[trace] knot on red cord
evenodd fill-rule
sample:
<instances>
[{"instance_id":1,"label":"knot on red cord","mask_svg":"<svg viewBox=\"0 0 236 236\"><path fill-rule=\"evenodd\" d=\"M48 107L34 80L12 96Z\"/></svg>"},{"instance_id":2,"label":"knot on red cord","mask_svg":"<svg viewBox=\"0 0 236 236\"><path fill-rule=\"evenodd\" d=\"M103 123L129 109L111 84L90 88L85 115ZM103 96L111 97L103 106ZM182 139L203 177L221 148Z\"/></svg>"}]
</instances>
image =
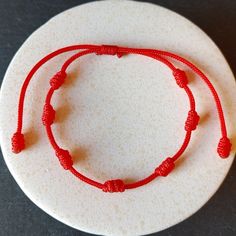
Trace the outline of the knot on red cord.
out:
<instances>
[{"instance_id":1,"label":"knot on red cord","mask_svg":"<svg viewBox=\"0 0 236 236\"><path fill-rule=\"evenodd\" d=\"M103 188L101 189L105 192L111 192L109 193L118 192L123 192L125 191L125 187L124 183L121 179L118 179L114 180L110 180L105 182Z\"/></svg>"},{"instance_id":2,"label":"knot on red cord","mask_svg":"<svg viewBox=\"0 0 236 236\"><path fill-rule=\"evenodd\" d=\"M217 151L220 157L223 158L227 158L229 156L231 149L232 143L231 145L230 139L226 137L222 137L219 142L218 144Z\"/></svg>"},{"instance_id":3,"label":"knot on red cord","mask_svg":"<svg viewBox=\"0 0 236 236\"><path fill-rule=\"evenodd\" d=\"M199 122L200 118L196 111L195 110L191 110L188 112L188 116L187 119L185 123L185 130L187 131L191 131L195 130Z\"/></svg>"},{"instance_id":4,"label":"knot on red cord","mask_svg":"<svg viewBox=\"0 0 236 236\"><path fill-rule=\"evenodd\" d=\"M55 90L57 90L64 82L67 75L65 71L60 71L56 73L50 80L50 86Z\"/></svg>"},{"instance_id":5,"label":"knot on red cord","mask_svg":"<svg viewBox=\"0 0 236 236\"><path fill-rule=\"evenodd\" d=\"M173 72L173 75L175 78L177 85L181 88L185 87L188 83L188 80L186 74L183 70L177 69L176 68Z\"/></svg>"},{"instance_id":6,"label":"knot on red cord","mask_svg":"<svg viewBox=\"0 0 236 236\"><path fill-rule=\"evenodd\" d=\"M169 157L161 163L155 170L155 173L159 175L160 176L166 177L174 168L175 167L174 160L171 158Z\"/></svg>"},{"instance_id":7,"label":"knot on red cord","mask_svg":"<svg viewBox=\"0 0 236 236\"><path fill-rule=\"evenodd\" d=\"M24 136L22 133L18 132L14 133L11 140L12 144L12 152L14 153L18 153L22 151L25 147Z\"/></svg>"},{"instance_id":8,"label":"knot on red cord","mask_svg":"<svg viewBox=\"0 0 236 236\"><path fill-rule=\"evenodd\" d=\"M73 164L72 158L68 150L61 149L57 149L59 150L56 150L56 155L58 158L60 163L65 170L67 170L71 168Z\"/></svg>"},{"instance_id":9,"label":"knot on red cord","mask_svg":"<svg viewBox=\"0 0 236 236\"><path fill-rule=\"evenodd\" d=\"M118 59L119 58L123 56L123 53L119 52L119 48L118 46L110 45L101 45L99 49L96 53L98 55L117 55Z\"/></svg>"},{"instance_id":10,"label":"knot on red cord","mask_svg":"<svg viewBox=\"0 0 236 236\"><path fill-rule=\"evenodd\" d=\"M52 124L55 118L55 111L52 106L51 104L46 103L44 106L43 110L42 119L43 125L47 126Z\"/></svg>"}]
</instances>

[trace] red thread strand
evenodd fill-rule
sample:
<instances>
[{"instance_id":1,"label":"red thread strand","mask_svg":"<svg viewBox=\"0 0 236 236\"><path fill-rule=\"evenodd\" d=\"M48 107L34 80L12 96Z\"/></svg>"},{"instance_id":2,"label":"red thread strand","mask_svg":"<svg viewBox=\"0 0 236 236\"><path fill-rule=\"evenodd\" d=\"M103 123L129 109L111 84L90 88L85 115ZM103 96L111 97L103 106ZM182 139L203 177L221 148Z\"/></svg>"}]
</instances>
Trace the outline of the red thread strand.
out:
<instances>
[{"instance_id":1,"label":"red thread strand","mask_svg":"<svg viewBox=\"0 0 236 236\"><path fill-rule=\"evenodd\" d=\"M43 58L38 62L35 65L31 70L27 76L23 84L20 92L18 108L18 117L17 128L17 132L21 133L22 128L23 114L24 104L24 100L27 88L28 88L29 83L31 80L33 76L38 70L40 67L53 58L63 53L76 50L87 49L97 49L98 46L94 45L72 45L74 46L70 46L59 49L49 54Z\"/></svg>"},{"instance_id":2,"label":"red thread strand","mask_svg":"<svg viewBox=\"0 0 236 236\"><path fill-rule=\"evenodd\" d=\"M60 163L64 169L68 170L78 178L83 181L93 186L101 189L105 192L122 192L126 189L136 188L144 185L150 182L159 176L166 176L173 170L175 165L174 162L181 156L188 146L191 136L191 132L196 129L199 121L199 116L195 109L195 101L192 93L190 89L187 85L188 81L187 77L184 71L175 67L167 58L169 57L181 62L189 67L206 83L212 94L215 101L218 112L221 128L222 137L219 142L217 149L217 151L220 157L224 158L228 157L231 149L231 144L229 138L227 137L227 133L223 111L219 97L215 89L209 80L195 65L183 58L170 52L150 49L143 49L120 47L113 45L72 45L74 46L64 47L49 54L39 61L31 70L27 76L21 88L18 107L18 115L17 130L12 139L12 151L18 153L25 148L24 137L22 133L21 134L22 129L24 102L26 91L29 83L35 73L41 66L54 57L66 52L77 50L83 50L70 57L63 65L60 71L55 74L50 80L50 88L46 97L45 104L43 111L42 121L46 128L48 138L58 158ZM100 55L117 55L119 58L127 54L137 54L149 57L158 60L167 66L172 72L178 86L184 89L189 99L190 109L185 125L186 134L182 145L173 157L169 157L160 164L150 176L133 183L125 184L121 179L109 180L102 184L83 175L73 168L73 161L69 151L60 148L56 142L51 127L55 117L55 111L50 103L55 90L59 89L65 81L66 75L66 71L70 64L80 57L93 53Z\"/></svg>"},{"instance_id":3,"label":"red thread strand","mask_svg":"<svg viewBox=\"0 0 236 236\"><path fill-rule=\"evenodd\" d=\"M87 52L85 51L80 52L74 55L66 61L63 65L61 69L61 71L68 69L69 65L72 63L81 56L94 52L95 51L91 51L87 50ZM125 189L128 187L128 188L132 188L144 185L145 184L149 182L147 181L151 181L154 176L157 177L157 172L154 172L154 175L152 175L140 181L138 181L132 184L126 185L124 184ZM157 55L150 55L150 57L160 61L161 62L168 66L172 71L176 71L177 69L168 61L162 57ZM187 85L183 86L189 98L190 106L190 108L195 108L195 101L190 89L189 89ZM105 187L105 189L107 189L107 185L110 186L106 192L120 192L115 188L116 184L114 184L113 180L111 180L104 183L103 192ZM184 140L180 154L186 149L190 138L190 136L186 135L186 139ZM51 142L51 139L54 143L55 141L50 127L50 132L48 132L49 141ZM50 89L46 100L50 102L51 97L53 94L52 89ZM74 174L77 173L76 177L81 176L79 177L84 176L76 170L74 169L72 173ZM180 155L178 156L174 156L173 161L178 160L176 159L180 157ZM98 185L93 185L95 182L92 180L91 184L95 187ZM116 189L111 190L112 186ZM53 142L51 146L55 145ZM163 162L161 165L163 166ZM85 178L81 179L84 180L84 179Z\"/></svg>"},{"instance_id":4,"label":"red thread strand","mask_svg":"<svg viewBox=\"0 0 236 236\"><path fill-rule=\"evenodd\" d=\"M157 55L155 54L160 55L172 58L186 65L196 73L206 84L210 90L214 99L217 109L219 117L221 128L222 135L223 137L227 137L227 132L225 122L224 115L221 103L218 95L214 87L210 81L207 77L202 71L189 61L180 56L177 55L173 53L161 50L147 49L137 49L133 48L132 50L131 48L132 53L137 53L135 52L143 53L147 53ZM123 52L130 48L123 47L120 47L120 51Z\"/></svg>"}]
</instances>

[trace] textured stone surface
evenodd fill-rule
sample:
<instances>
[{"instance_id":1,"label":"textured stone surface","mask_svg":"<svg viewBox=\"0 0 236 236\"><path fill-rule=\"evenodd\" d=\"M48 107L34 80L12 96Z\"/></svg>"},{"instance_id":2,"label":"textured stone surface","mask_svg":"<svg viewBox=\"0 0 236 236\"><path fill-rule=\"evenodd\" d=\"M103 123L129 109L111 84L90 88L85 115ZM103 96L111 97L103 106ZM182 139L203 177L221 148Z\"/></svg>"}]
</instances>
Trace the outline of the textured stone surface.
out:
<instances>
[{"instance_id":1,"label":"textured stone surface","mask_svg":"<svg viewBox=\"0 0 236 236\"><path fill-rule=\"evenodd\" d=\"M146 187L115 196L102 193L77 181L74 177L60 169L47 142L43 128L40 123L41 109L37 109L39 104L43 105L43 95L48 87L47 78L55 72L64 56L57 59L40 71L32 83L29 93L32 99L26 101L26 130L30 139L30 148L16 158L9 152L10 148L8 140L14 130L17 96L23 77L33 63L46 53L64 45L79 43L107 43L162 48L182 54L201 66L215 84L223 99L228 121L235 119L235 111L232 105L235 100L233 77L223 57L213 43L195 26L170 11L147 4L142 5L127 2L120 4L108 3L99 3L100 12L95 3L70 10L52 20L31 36L17 54L7 72L1 95L1 142L4 155L9 168L20 186L33 201L50 214L62 221L77 228L96 233L121 235L140 234L154 232L172 225L193 213L202 206L216 190L227 172L232 160L221 161L214 152L219 134L215 110L209 96L201 96L206 90L196 77L191 78L197 98L199 112L204 118L201 127L194 135L193 141L185 156L189 158L180 162L179 168L167 178L159 179ZM74 64L71 70L72 76L63 89L55 96L54 103L59 109L58 123L55 128L61 144L73 150L77 161L76 166L85 173L102 181L111 178L137 179L145 176L166 156L172 154L180 144L187 103L185 96L175 85L168 70L154 61L141 57L135 56L119 59L105 56L100 58L89 56ZM63 37L70 21L72 25L68 28L71 33ZM230 122L230 134L236 133ZM35 93L40 87L43 93ZM2 106L8 101L7 109ZM104 28L110 33L104 35ZM138 7L132 7L128 4L133 4ZM50 40L44 40L50 36ZM76 16L79 20L75 21Z\"/></svg>"}]
</instances>

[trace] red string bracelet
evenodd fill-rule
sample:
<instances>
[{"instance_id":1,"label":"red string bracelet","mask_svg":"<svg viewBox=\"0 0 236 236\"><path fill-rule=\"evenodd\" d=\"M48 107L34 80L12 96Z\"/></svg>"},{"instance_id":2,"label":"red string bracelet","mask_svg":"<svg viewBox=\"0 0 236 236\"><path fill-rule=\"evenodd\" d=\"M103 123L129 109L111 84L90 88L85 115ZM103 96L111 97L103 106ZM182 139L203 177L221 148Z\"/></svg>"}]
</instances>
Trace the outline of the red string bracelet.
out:
<instances>
[{"instance_id":1,"label":"red string bracelet","mask_svg":"<svg viewBox=\"0 0 236 236\"><path fill-rule=\"evenodd\" d=\"M229 156L231 148L231 144L227 134L223 110L219 97L214 87L207 77L197 67L187 60L179 56L169 52L151 49L142 49L121 47L110 45L73 45L75 46L64 47L49 54L39 61L31 70L27 76L22 86L19 99L17 129L12 138L12 150L15 154L21 152L25 147L24 136L22 133L22 129L24 102L26 91L30 81L37 70L46 62L60 54L71 51L79 51L68 59L65 62L61 68L50 80L50 88L47 94L43 111L42 122L46 129L47 135L50 142L60 163L64 169L69 171L81 180L106 192L122 192L128 189L136 188L144 185L150 182L159 176L166 176L175 168L175 162L183 153L186 149L190 141L192 131L196 129L200 118L195 109L195 101L192 93L188 85L188 80L184 71L175 67L167 58L170 58L178 61L186 65L204 81L210 90L216 105L219 118L222 137L220 139L217 148L217 152L221 158L226 158ZM71 63L77 59L88 54L105 55L115 55L120 58L128 54L136 54L150 57L166 65L171 70L177 85L185 91L188 97L190 107L185 124L186 135L182 144L178 151L172 156L167 158L157 167L155 169L152 174L145 178L136 182L126 184L120 179L109 180L104 183L100 183L85 176L76 170L73 166L73 160L68 150L65 150L58 146L54 137L51 127L54 121L56 111L50 103L55 90L59 89L63 84L67 76L66 72Z\"/></svg>"}]
</instances>

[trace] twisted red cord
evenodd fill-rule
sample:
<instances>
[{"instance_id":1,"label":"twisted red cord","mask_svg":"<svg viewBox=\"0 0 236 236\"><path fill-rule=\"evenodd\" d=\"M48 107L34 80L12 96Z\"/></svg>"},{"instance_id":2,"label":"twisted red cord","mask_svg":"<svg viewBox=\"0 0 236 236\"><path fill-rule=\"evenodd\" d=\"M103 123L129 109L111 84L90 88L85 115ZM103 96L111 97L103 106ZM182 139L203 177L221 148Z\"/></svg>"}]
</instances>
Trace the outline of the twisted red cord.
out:
<instances>
[{"instance_id":1,"label":"twisted red cord","mask_svg":"<svg viewBox=\"0 0 236 236\"><path fill-rule=\"evenodd\" d=\"M29 83L36 71L46 62L56 56L62 53L75 50L83 50L70 57L63 65L60 71L53 76L50 81L50 88L47 94L43 111L42 121L45 126L48 138L62 167L70 172L83 181L91 185L101 189L105 192L122 192L126 189L130 189L139 187L148 183L158 176L166 176L173 170L175 166L174 162L181 156L186 149L190 140L192 131L196 129L200 118L195 109L195 101L192 93L188 85L188 80L185 72L177 68L169 61L164 57L170 57L179 61L187 65L202 78L209 88L215 101L220 121L222 137L219 142L217 149L218 154L223 158L229 157L231 146L230 140L228 139L227 134L223 111L218 94L209 80L197 67L185 59L177 55L168 52L150 49L140 49L120 47L111 45L104 45L100 46L96 45L75 45L60 49L48 55L39 61L31 70L25 80L21 89L18 108L18 117L17 130L12 139L12 148L13 152L18 153L25 148L24 137L22 133L22 127L24 103L25 94ZM54 138L51 128L55 118L55 111L50 103L55 90L59 89L63 84L66 78L66 70L72 62L81 57L93 53L100 55L117 55L119 58L127 54L137 54L147 56L157 60L166 65L172 72L176 82L179 87L184 89L189 99L190 109L185 124L185 128L186 134L182 145L178 151L171 157L166 158L155 170L151 175L143 179L133 183L125 184L121 179L109 180L102 184L83 175L73 168L73 163L72 158L68 150L65 150L59 147Z\"/></svg>"}]
</instances>

